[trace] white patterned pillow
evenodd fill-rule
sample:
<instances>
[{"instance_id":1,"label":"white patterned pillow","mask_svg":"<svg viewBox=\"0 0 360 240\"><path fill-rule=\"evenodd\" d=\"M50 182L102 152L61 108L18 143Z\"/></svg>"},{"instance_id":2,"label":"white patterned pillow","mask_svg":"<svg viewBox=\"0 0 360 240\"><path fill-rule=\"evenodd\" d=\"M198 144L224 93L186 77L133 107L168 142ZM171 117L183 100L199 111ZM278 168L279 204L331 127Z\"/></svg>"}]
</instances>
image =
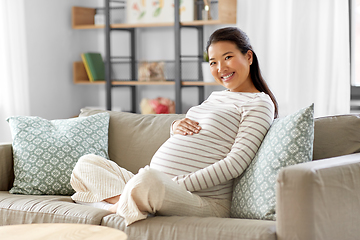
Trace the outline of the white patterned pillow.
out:
<instances>
[{"instance_id":1,"label":"white patterned pillow","mask_svg":"<svg viewBox=\"0 0 360 240\"><path fill-rule=\"evenodd\" d=\"M14 169L15 178L13 186L9 193L25 194L48 195L72 195L74 192L70 184L70 177L73 169L76 163L81 156L92 153L103 157L108 158L108 141L109 113L100 113L87 117L83 117L61 120L48 120L38 117L18 116L8 118L13 138L13 146Z\"/></svg>"},{"instance_id":2,"label":"white patterned pillow","mask_svg":"<svg viewBox=\"0 0 360 240\"><path fill-rule=\"evenodd\" d=\"M231 209L231 217L253 219L276 220L275 205L276 207L276 198L275 194L277 173L283 167L313 160L312 159L314 132L314 119L313 117L314 105L312 105L286 117L274 120L255 157L243 174L234 181Z\"/></svg>"}]
</instances>

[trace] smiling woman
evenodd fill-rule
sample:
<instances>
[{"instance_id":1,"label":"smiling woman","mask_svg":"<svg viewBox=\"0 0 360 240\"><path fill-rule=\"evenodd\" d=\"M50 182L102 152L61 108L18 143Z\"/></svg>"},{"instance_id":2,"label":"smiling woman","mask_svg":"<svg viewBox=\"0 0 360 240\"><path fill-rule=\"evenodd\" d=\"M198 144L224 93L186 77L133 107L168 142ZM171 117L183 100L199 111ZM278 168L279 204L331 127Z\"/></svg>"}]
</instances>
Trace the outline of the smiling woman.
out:
<instances>
[{"instance_id":1,"label":"smiling woman","mask_svg":"<svg viewBox=\"0 0 360 240\"><path fill-rule=\"evenodd\" d=\"M239 92L265 92L271 99L275 107L275 119L278 115L278 105L275 97L262 77L257 57L250 43L248 36L241 29L233 27L217 29L209 38L206 49L208 54L212 74L216 80L230 91Z\"/></svg>"},{"instance_id":2,"label":"smiling woman","mask_svg":"<svg viewBox=\"0 0 360 240\"><path fill-rule=\"evenodd\" d=\"M0 76L0 142L10 142L11 138L10 129L5 119L12 115L29 115L29 104L28 75L25 36L24 4L24 0L1 0L0 5Z\"/></svg>"}]
</instances>

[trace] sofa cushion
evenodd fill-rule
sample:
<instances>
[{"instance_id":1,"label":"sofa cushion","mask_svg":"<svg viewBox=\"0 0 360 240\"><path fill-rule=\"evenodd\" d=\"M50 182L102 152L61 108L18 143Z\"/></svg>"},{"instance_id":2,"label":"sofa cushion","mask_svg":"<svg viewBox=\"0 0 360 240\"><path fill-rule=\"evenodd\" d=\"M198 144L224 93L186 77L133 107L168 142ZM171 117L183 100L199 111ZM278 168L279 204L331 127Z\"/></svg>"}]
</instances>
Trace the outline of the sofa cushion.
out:
<instances>
[{"instance_id":1,"label":"sofa cushion","mask_svg":"<svg viewBox=\"0 0 360 240\"><path fill-rule=\"evenodd\" d=\"M312 156L314 133L314 121L313 116L314 106L312 105L295 113L282 118L274 120L256 155L248 167L241 176L235 179L231 207L231 216L241 218L260 219L275 220L276 216L275 210L276 200L275 191L276 193L276 180L279 170L284 167L312 160Z\"/></svg>"},{"instance_id":2,"label":"sofa cushion","mask_svg":"<svg viewBox=\"0 0 360 240\"><path fill-rule=\"evenodd\" d=\"M109 111L110 115L109 132L109 155L110 159L116 162L120 166L136 174L139 169L149 164L152 157L157 150L170 136L170 126L173 121L184 117L186 115L178 114L162 114L146 115L123 112ZM88 109L86 108L81 110L80 116L88 116L106 111L102 110Z\"/></svg>"},{"instance_id":3,"label":"sofa cushion","mask_svg":"<svg viewBox=\"0 0 360 240\"><path fill-rule=\"evenodd\" d=\"M111 212L104 210L86 206L79 205L74 203L69 196L53 196L49 195L45 196L25 195L10 194L10 192L0 191L0 225L24 224L39 223L78 223L99 225L104 217L112 213Z\"/></svg>"},{"instance_id":4,"label":"sofa cushion","mask_svg":"<svg viewBox=\"0 0 360 240\"><path fill-rule=\"evenodd\" d=\"M123 218L115 214L104 216L104 218L100 225L116 228L123 231L127 234L129 239L134 239L138 240L142 239L153 240L165 239L178 240L186 239L209 240L223 240L227 239L250 240L276 240L276 223L273 221L255 220L227 218L206 217L208 218L196 217L168 216L161 216L151 217L145 220L138 221L127 227L126 226Z\"/></svg>"},{"instance_id":5,"label":"sofa cushion","mask_svg":"<svg viewBox=\"0 0 360 240\"><path fill-rule=\"evenodd\" d=\"M323 117L315 119L314 144L313 160L328 158L350 154L360 152L360 114L356 114L350 115L342 115Z\"/></svg>"},{"instance_id":6,"label":"sofa cushion","mask_svg":"<svg viewBox=\"0 0 360 240\"><path fill-rule=\"evenodd\" d=\"M76 118L61 120L48 120L38 117L32 117L20 116L8 118L13 138L13 146L14 170L15 178L13 186L9 193L28 194L69 195L75 193L70 184L70 179L71 173L78 159L83 155L93 153L108 158L108 137L109 113L102 113L90 117Z\"/></svg>"},{"instance_id":7,"label":"sofa cushion","mask_svg":"<svg viewBox=\"0 0 360 240\"><path fill-rule=\"evenodd\" d=\"M10 190L13 184L14 178L13 165L12 144L10 143L0 143L0 191L6 191Z\"/></svg>"}]
</instances>

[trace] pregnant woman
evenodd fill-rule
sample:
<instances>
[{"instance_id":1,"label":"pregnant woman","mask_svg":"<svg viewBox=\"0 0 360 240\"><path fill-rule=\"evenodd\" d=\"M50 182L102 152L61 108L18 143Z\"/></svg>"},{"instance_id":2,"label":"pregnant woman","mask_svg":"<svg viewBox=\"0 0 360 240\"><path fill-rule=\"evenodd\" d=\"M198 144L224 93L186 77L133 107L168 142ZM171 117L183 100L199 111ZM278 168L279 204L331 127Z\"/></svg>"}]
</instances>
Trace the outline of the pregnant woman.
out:
<instances>
[{"instance_id":1,"label":"pregnant woman","mask_svg":"<svg viewBox=\"0 0 360 240\"><path fill-rule=\"evenodd\" d=\"M261 75L258 60L246 34L240 29L231 27L216 30L210 37L206 49L208 53L211 72L217 82L224 86L227 90L214 92L201 105L192 107L186 114L186 118L173 122L171 129L171 136L158 150L154 155L149 166L143 168L135 175L111 161L95 155L86 155L80 158L73 171L71 183L76 192L72 197L75 202L97 204L106 203L111 204L109 210L115 212L124 218L127 225L139 220L144 219L150 214L187 216L214 217L229 217L231 196L234 178L240 176L250 163L254 157L273 120L277 115L277 102Z\"/></svg>"}]
</instances>

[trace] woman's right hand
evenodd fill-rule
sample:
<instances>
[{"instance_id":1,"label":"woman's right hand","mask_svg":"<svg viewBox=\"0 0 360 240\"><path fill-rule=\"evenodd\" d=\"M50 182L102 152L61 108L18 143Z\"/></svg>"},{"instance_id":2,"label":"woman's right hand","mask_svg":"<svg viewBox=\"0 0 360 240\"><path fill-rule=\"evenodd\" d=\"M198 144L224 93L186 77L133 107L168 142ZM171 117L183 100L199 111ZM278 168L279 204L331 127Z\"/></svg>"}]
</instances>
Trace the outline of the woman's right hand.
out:
<instances>
[{"instance_id":1,"label":"woman's right hand","mask_svg":"<svg viewBox=\"0 0 360 240\"><path fill-rule=\"evenodd\" d=\"M192 135L195 133L199 133L199 132L201 129L198 122L192 120L188 118L184 118L176 121L173 123L172 128L174 134L188 135Z\"/></svg>"}]
</instances>

